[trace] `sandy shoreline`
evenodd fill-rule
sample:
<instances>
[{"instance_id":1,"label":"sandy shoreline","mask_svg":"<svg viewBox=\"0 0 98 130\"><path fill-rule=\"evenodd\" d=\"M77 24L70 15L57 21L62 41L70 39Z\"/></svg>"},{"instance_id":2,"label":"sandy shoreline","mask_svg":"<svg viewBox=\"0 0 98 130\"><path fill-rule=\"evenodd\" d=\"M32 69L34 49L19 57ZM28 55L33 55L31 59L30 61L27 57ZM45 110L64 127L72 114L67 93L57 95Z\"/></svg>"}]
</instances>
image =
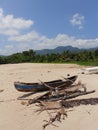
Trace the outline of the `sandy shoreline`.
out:
<instances>
[{"instance_id":1,"label":"sandy shoreline","mask_svg":"<svg viewBox=\"0 0 98 130\"><path fill-rule=\"evenodd\" d=\"M39 79L43 81L47 81L61 78L61 76L67 76L67 74L73 75L78 74L78 78L77 83L79 79L80 80L84 83L86 83L88 91L89 90L95 90L97 91L93 94L88 95L76 98L85 98L91 98L98 97L98 74L86 75L82 75L77 73L81 67L82 66L70 64L38 64L26 63L24 64L16 64L0 65L0 90L4 88L4 91L0 93L0 116L1 114L0 123L0 130L42 130L43 120L48 118L46 111L38 115L33 111L37 108L33 105L29 106L28 107L21 104L21 101L17 100L17 98L22 96L26 93L19 92L15 89L13 83L15 82L13 81L33 82L37 82L40 80ZM72 111L68 113L68 118L67 118L61 123L56 123L59 127L50 126L45 129L47 130L66 130L89 130L87 129L92 130L92 129L97 130L98 128L98 122L97 124L98 118L98 105L92 105L84 106L86 105L82 105L78 107L74 107ZM34 94L27 98L31 98L35 96Z\"/></svg>"}]
</instances>

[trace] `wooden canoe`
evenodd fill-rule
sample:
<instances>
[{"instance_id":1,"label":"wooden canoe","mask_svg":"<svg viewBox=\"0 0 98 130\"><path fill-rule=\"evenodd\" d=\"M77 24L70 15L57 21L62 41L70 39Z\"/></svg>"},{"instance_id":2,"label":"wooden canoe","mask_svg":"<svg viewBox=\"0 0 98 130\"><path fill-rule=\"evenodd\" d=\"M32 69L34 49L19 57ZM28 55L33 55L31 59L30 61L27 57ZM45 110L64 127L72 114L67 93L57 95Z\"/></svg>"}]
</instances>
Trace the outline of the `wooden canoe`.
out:
<instances>
[{"instance_id":1,"label":"wooden canoe","mask_svg":"<svg viewBox=\"0 0 98 130\"><path fill-rule=\"evenodd\" d=\"M77 78L77 75L76 75L66 78L63 80L59 79L61 80L56 80L45 82L41 83L43 82L39 83L32 83L18 82L14 82L14 87L15 85L16 90L23 92L37 92L49 90L51 88L49 88L44 84L46 84L51 87L52 87L52 89L59 86L59 88L64 88L69 86L74 83Z\"/></svg>"}]
</instances>

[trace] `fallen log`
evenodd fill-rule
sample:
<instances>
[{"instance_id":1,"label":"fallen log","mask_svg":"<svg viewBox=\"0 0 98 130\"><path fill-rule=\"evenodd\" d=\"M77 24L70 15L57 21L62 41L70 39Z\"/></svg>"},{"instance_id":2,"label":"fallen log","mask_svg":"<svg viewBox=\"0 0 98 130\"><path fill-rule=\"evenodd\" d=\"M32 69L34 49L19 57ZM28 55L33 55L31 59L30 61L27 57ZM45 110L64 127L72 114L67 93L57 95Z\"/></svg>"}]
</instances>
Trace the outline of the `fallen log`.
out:
<instances>
[{"instance_id":1,"label":"fallen log","mask_svg":"<svg viewBox=\"0 0 98 130\"><path fill-rule=\"evenodd\" d=\"M40 101L42 97L43 99L45 95L46 96L49 95L50 92L48 90L47 92L43 94L40 96L38 96L32 99L28 100L27 106L28 105L29 105Z\"/></svg>"},{"instance_id":2,"label":"fallen log","mask_svg":"<svg viewBox=\"0 0 98 130\"><path fill-rule=\"evenodd\" d=\"M64 100L74 98L80 96L90 94L95 92L95 90L91 90L93 91L84 92L86 91L81 92L80 90L80 93L75 93L77 94L73 93L72 95L66 96L62 99Z\"/></svg>"},{"instance_id":3,"label":"fallen log","mask_svg":"<svg viewBox=\"0 0 98 130\"><path fill-rule=\"evenodd\" d=\"M84 92L79 91L69 94L68 95L64 94L59 97L53 97L47 100L52 101L65 100L74 98L80 96L90 94L95 92L95 90L92 91L85 92L83 91Z\"/></svg>"},{"instance_id":4,"label":"fallen log","mask_svg":"<svg viewBox=\"0 0 98 130\"><path fill-rule=\"evenodd\" d=\"M92 93L96 92L95 91L95 90L91 91L87 91L89 92L82 91L78 91L65 93L65 92L57 96L52 96L49 91L46 93L40 96L38 96L33 99L28 100L27 106L28 105L42 101L54 101L65 100L74 98L79 96L86 95Z\"/></svg>"},{"instance_id":5,"label":"fallen log","mask_svg":"<svg viewBox=\"0 0 98 130\"><path fill-rule=\"evenodd\" d=\"M58 90L59 94L66 93L66 94L70 92L74 92L79 90L83 88L85 93L87 90L85 84L81 84L80 81L78 84L74 85L69 88L60 90L59 91Z\"/></svg>"}]
</instances>

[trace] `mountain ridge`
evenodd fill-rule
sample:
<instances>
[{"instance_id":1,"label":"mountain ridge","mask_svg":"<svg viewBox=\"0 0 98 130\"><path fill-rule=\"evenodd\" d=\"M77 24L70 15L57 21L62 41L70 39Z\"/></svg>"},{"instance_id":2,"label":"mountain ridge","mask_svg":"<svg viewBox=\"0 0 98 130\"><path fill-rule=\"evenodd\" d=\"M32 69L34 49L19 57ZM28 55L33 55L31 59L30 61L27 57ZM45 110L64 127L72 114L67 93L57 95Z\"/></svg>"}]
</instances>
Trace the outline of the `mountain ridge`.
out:
<instances>
[{"instance_id":1,"label":"mountain ridge","mask_svg":"<svg viewBox=\"0 0 98 130\"><path fill-rule=\"evenodd\" d=\"M72 52L78 52L86 50L92 51L98 49L98 47L91 48L85 49L86 48L81 48L81 49L77 47L67 46L59 46L53 49L45 49L39 50L35 50L36 54L44 55L47 54L55 53L55 54L59 53L59 54L63 52L68 50Z\"/></svg>"}]
</instances>

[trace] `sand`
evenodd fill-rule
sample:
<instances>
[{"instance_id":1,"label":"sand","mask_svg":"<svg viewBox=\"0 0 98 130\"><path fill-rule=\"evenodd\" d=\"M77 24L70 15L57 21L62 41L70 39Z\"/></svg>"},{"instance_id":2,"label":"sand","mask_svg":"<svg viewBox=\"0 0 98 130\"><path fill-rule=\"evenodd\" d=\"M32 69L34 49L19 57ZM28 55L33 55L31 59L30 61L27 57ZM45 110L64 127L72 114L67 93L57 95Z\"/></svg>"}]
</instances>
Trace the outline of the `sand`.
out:
<instances>
[{"instance_id":1,"label":"sand","mask_svg":"<svg viewBox=\"0 0 98 130\"><path fill-rule=\"evenodd\" d=\"M60 76L64 76L67 77L67 74L74 75L78 75L78 79L76 80L76 84L80 79L82 83L86 83L87 87L87 90L96 90L96 92L95 93L79 97L76 99L82 99L93 98L98 97L98 74L87 75L83 74L78 74L79 70L82 67L78 65L68 64L40 64L25 63L21 64L14 64L0 65L0 90L4 89L4 91L0 93L0 130L42 130L43 121L44 119L48 119L48 116L46 112L42 112L41 114L38 114L34 112L37 108L33 105L28 106L24 105L22 105L20 100L17 100L17 98L24 96L28 93L18 92L14 87L14 81L33 82L39 82L39 80L46 81L52 80L55 79L59 79L63 78ZM67 118L60 123L56 122L54 123L60 127L49 126L45 129L48 130L94 130L98 130L98 105L90 105L84 106L86 105L82 105L77 107L72 108L73 111L68 112L68 118ZM39 95L40 94L35 94L24 98L28 99L32 98L37 95Z\"/></svg>"}]
</instances>

